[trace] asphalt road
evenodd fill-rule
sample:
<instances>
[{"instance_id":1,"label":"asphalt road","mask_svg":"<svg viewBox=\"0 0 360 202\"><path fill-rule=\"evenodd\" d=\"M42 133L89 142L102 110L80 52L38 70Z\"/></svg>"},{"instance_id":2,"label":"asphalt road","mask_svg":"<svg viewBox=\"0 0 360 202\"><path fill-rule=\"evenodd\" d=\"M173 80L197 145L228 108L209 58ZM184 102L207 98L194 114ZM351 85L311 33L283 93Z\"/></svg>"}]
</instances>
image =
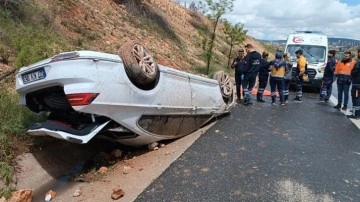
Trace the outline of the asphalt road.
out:
<instances>
[{"instance_id":1,"label":"asphalt road","mask_svg":"<svg viewBox=\"0 0 360 202\"><path fill-rule=\"evenodd\" d=\"M270 98L266 97L267 103L256 103L252 106L236 105L230 115L222 118L209 130L204 134L178 159L138 197L136 201L264 201L360 201L360 131L344 114L334 108L332 103L317 103L318 94L312 93L304 93L303 102L299 103L290 102L287 106L270 105Z\"/></svg>"}]
</instances>

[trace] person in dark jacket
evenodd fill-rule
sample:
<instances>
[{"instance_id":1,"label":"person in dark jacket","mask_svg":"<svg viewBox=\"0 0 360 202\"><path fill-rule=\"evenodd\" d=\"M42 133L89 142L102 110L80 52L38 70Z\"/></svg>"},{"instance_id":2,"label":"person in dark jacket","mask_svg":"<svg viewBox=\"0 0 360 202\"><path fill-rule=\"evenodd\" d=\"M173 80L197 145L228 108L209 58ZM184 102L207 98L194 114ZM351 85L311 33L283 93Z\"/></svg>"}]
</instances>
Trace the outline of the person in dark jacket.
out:
<instances>
[{"instance_id":1,"label":"person in dark jacket","mask_svg":"<svg viewBox=\"0 0 360 202\"><path fill-rule=\"evenodd\" d=\"M348 116L350 118L360 119L360 50L358 50L358 59L356 64L354 68L352 69L351 74L352 86L351 90L352 102L352 115Z\"/></svg>"},{"instance_id":2,"label":"person in dark jacket","mask_svg":"<svg viewBox=\"0 0 360 202\"><path fill-rule=\"evenodd\" d=\"M231 68L235 69L235 74L236 92L237 97L236 102L238 102L238 104L241 100L241 87L243 74L245 66L245 62L244 51L245 50L241 49L238 52L238 56L234 59L232 63Z\"/></svg>"},{"instance_id":3,"label":"person in dark jacket","mask_svg":"<svg viewBox=\"0 0 360 202\"><path fill-rule=\"evenodd\" d=\"M332 84L334 80L334 72L336 64L335 53L336 53L335 50L329 50L328 53L328 60L324 71L324 75L322 81L322 85L320 91L320 101L325 101L326 103L329 99L331 95L332 89Z\"/></svg>"},{"instance_id":4,"label":"person in dark jacket","mask_svg":"<svg viewBox=\"0 0 360 202\"><path fill-rule=\"evenodd\" d=\"M267 61L269 56L268 52L264 51L262 54L262 58L260 62L260 67L258 75L259 83L259 85L257 95L257 101L260 102L265 102L263 99L263 94L268 82L269 74L270 62Z\"/></svg>"},{"instance_id":5,"label":"person in dark jacket","mask_svg":"<svg viewBox=\"0 0 360 202\"><path fill-rule=\"evenodd\" d=\"M293 63L291 61L291 55L289 53L285 53L283 56L283 58L286 64L285 69L284 81L283 88L284 98L284 102L287 103L288 101L290 85L292 77L292 73Z\"/></svg>"},{"instance_id":6,"label":"person in dark jacket","mask_svg":"<svg viewBox=\"0 0 360 202\"><path fill-rule=\"evenodd\" d=\"M251 93L256 81L256 77L259 71L260 68L261 54L254 50L252 44L247 44L245 47L247 54L245 58L246 63L244 73L244 79L242 84L245 97L244 101L244 105L250 105L252 104Z\"/></svg>"}]
</instances>

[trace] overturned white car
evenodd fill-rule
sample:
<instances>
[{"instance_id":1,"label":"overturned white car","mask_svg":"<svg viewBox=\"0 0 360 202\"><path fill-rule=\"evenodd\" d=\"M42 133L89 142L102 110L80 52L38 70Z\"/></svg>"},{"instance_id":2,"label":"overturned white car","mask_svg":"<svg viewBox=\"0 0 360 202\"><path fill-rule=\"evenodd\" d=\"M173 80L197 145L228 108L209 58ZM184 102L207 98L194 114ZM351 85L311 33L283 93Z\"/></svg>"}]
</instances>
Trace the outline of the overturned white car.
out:
<instances>
[{"instance_id":1,"label":"overturned white car","mask_svg":"<svg viewBox=\"0 0 360 202\"><path fill-rule=\"evenodd\" d=\"M16 89L20 96L20 104L25 105L34 112L48 114L45 122L30 124L27 134L34 135L47 135L77 143L86 143L96 136L107 138L128 145L145 145L157 141L182 137L195 131L215 117L229 112L234 103L234 91L229 77L223 72L217 72L212 79L194 75L156 64L152 56L146 48L136 41L132 41L124 44L119 51L119 55L90 51L78 51L62 53L50 58L22 68L16 76Z\"/></svg>"}]
</instances>

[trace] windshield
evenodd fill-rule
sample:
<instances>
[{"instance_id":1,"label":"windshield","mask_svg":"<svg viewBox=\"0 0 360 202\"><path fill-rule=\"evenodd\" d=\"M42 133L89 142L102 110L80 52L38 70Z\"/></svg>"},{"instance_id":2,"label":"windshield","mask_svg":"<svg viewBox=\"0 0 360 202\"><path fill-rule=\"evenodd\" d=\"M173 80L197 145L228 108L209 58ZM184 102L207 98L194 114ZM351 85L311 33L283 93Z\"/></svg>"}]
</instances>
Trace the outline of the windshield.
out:
<instances>
[{"instance_id":1,"label":"windshield","mask_svg":"<svg viewBox=\"0 0 360 202\"><path fill-rule=\"evenodd\" d=\"M325 62L326 56L326 47L322 46L306 45L288 45L286 52L288 52L291 56L291 61L295 61L296 60L296 56L295 52L300 49L303 51L303 54L307 61L312 63L321 62Z\"/></svg>"}]
</instances>

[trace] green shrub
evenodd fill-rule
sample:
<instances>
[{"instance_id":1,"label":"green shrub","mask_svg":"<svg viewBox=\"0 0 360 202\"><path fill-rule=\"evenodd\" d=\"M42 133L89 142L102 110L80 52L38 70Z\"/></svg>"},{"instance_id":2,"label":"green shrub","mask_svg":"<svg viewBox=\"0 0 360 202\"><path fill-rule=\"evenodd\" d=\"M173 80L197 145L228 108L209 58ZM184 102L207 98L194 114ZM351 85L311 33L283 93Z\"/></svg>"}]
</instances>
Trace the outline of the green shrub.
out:
<instances>
[{"instance_id":1,"label":"green shrub","mask_svg":"<svg viewBox=\"0 0 360 202\"><path fill-rule=\"evenodd\" d=\"M0 179L3 179L6 184L8 184L12 182L12 178L11 178L13 171L12 167L6 163L4 162L0 162Z\"/></svg>"},{"instance_id":2,"label":"green shrub","mask_svg":"<svg viewBox=\"0 0 360 202\"><path fill-rule=\"evenodd\" d=\"M8 15L10 15L14 18L20 19L25 18L26 14L24 14L24 12L23 8L25 7L29 7L31 5L25 0L0 0L0 11L8 13Z\"/></svg>"},{"instance_id":3,"label":"green shrub","mask_svg":"<svg viewBox=\"0 0 360 202\"><path fill-rule=\"evenodd\" d=\"M0 123L1 121L0 130L0 162L11 162L13 155L13 151L11 147L10 139L7 135L11 135L15 138L21 139L25 133L30 122L34 122L44 120L44 117L36 114L24 107L19 105L19 98L16 92L9 90L6 88L2 88L0 91Z\"/></svg>"},{"instance_id":4,"label":"green shrub","mask_svg":"<svg viewBox=\"0 0 360 202\"><path fill-rule=\"evenodd\" d=\"M1 89L0 92L0 122L2 123L0 127L0 132L5 133L9 133L11 134L23 132L25 131L25 127L22 125L23 121L23 109L18 103L18 98L17 94L9 91L10 90L5 89Z\"/></svg>"},{"instance_id":5,"label":"green shrub","mask_svg":"<svg viewBox=\"0 0 360 202\"><path fill-rule=\"evenodd\" d=\"M3 180L6 185L8 185L13 182L12 175L13 177L13 169L8 163L4 162L0 162L0 179ZM2 189L0 189L0 198L4 196L4 197L9 198L11 195L12 190L10 186L7 187Z\"/></svg>"},{"instance_id":6,"label":"green shrub","mask_svg":"<svg viewBox=\"0 0 360 202\"><path fill-rule=\"evenodd\" d=\"M21 6L17 7L16 15L10 11L0 9L0 37L2 38L6 37L6 40L2 40L2 46L11 48L10 52L16 56L14 64L17 67L25 66L53 55L61 50L68 49L67 41L57 33L51 26L51 17L49 12L36 7L32 3L27 6Z\"/></svg>"},{"instance_id":7,"label":"green shrub","mask_svg":"<svg viewBox=\"0 0 360 202\"><path fill-rule=\"evenodd\" d=\"M0 199L3 195L4 197L9 198L12 191L13 191L9 184L13 182L13 168L12 170L13 160L16 155L16 142L23 142L30 139L29 137L24 135L28 126L31 121L43 120L44 117L35 114L26 108L19 105L18 100L19 100L18 96L16 92L11 90L11 87L0 88L0 123L1 121L0 130L0 179L6 183L7 188L3 189L0 189Z\"/></svg>"},{"instance_id":8,"label":"green shrub","mask_svg":"<svg viewBox=\"0 0 360 202\"><path fill-rule=\"evenodd\" d=\"M207 70L207 67L205 66L198 66L197 68L196 66L193 73L198 74L205 75Z\"/></svg>"},{"instance_id":9,"label":"green shrub","mask_svg":"<svg viewBox=\"0 0 360 202\"><path fill-rule=\"evenodd\" d=\"M12 158L13 158L13 151L11 149L11 143L9 139L5 134L1 133L0 134L0 162L6 163L10 163ZM2 173L6 171L2 171L0 167L0 173ZM1 175L0 177L1 179Z\"/></svg>"},{"instance_id":10,"label":"green shrub","mask_svg":"<svg viewBox=\"0 0 360 202\"><path fill-rule=\"evenodd\" d=\"M0 45L0 63L7 64L9 63L9 59L10 55L8 49L5 45L1 44ZM0 38L1 40L1 35Z\"/></svg>"}]
</instances>

